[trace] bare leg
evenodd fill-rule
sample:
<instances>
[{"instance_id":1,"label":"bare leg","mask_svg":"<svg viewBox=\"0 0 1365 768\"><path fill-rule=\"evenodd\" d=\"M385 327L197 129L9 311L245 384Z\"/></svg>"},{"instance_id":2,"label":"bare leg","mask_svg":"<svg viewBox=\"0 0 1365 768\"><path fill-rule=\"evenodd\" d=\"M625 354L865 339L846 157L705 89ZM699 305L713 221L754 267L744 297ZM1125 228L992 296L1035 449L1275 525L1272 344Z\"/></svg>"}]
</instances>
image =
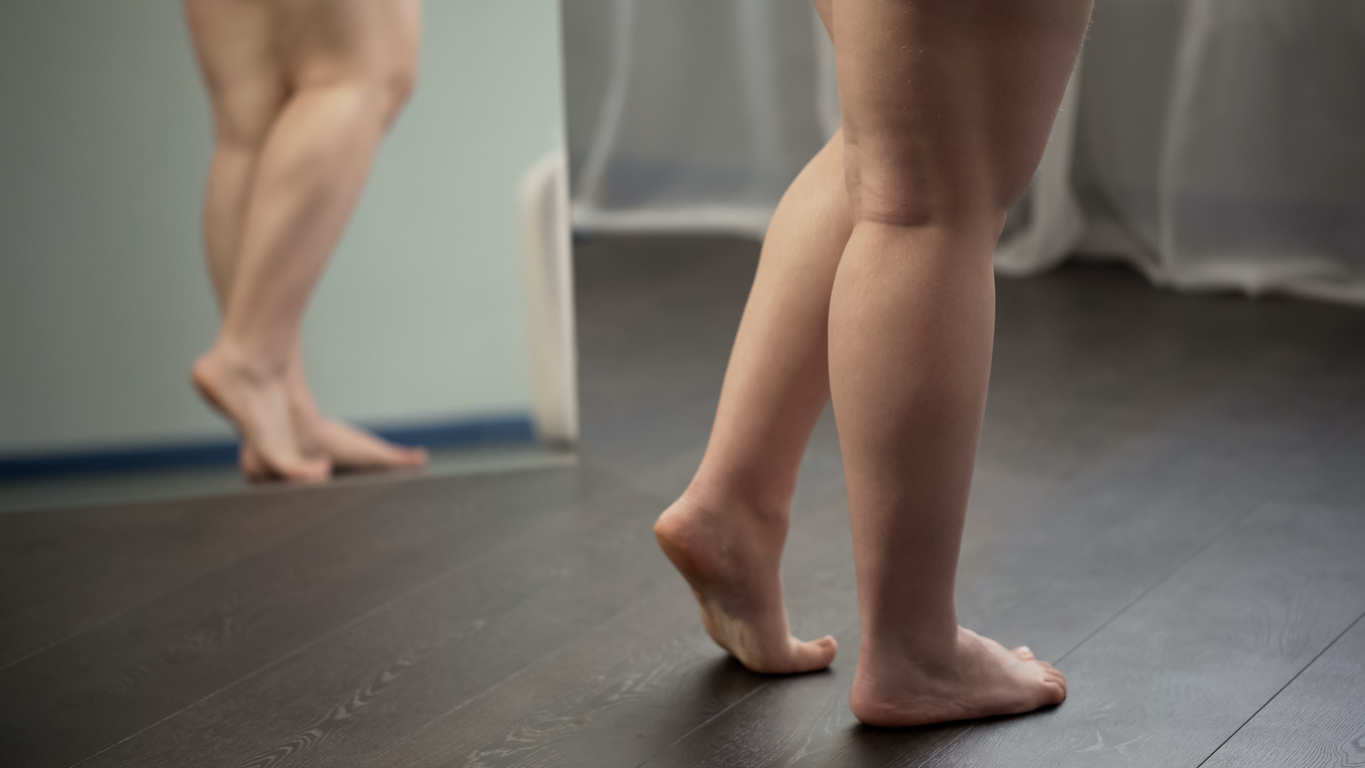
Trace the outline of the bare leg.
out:
<instances>
[{"instance_id":1,"label":"bare leg","mask_svg":"<svg viewBox=\"0 0 1365 768\"><path fill-rule=\"evenodd\" d=\"M703 620L712 637L748 667L759 672L791 673L824 668L837 651L833 637L805 643L790 637L780 578L780 563L800 461L816 421L829 398L826 341L828 301L838 261L852 225L843 181L842 136L836 136L805 168L786 193L773 218L729 364L714 427L703 462L687 492L662 515L655 530L664 551L685 576L701 604Z\"/></svg>"},{"instance_id":2,"label":"bare leg","mask_svg":"<svg viewBox=\"0 0 1365 768\"><path fill-rule=\"evenodd\" d=\"M778 674L824 669L832 660L838 647L831 636L804 643L790 636L779 569L801 457L820 414L829 399L827 352L828 303L837 265L852 228L843 170L843 138L840 132L815 156L787 191L775 213L765 239L757 273L729 363L715 423L702 464L685 494L662 514L654 530L663 549L692 587L710 636L752 670ZM817 0L823 18L829 25L829 0Z\"/></svg>"},{"instance_id":3,"label":"bare leg","mask_svg":"<svg viewBox=\"0 0 1365 768\"><path fill-rule=\"evenodd\" d=\"M270 9L258 0L186 0L186 10L197 53L213 107L215 147L209 172L203 212L205 247L211 280L220 309L226 306L242 237L243 223L261 149L289 94L288 77L274 50Z\"/></svg>"},{"instance_id":4,"label":"bare leg","mask_svg":"<svg viewBox=\"0 0 1365 768\"><path fill-rule=\"evenodd\" d=\"M271 15L267 6L256 0L187 0L186 9L195 48L213 106L215 147L209 172L203 212L204 235L208 269L220 311L226 307L240 247L249 195L263 144L289 93L288 78L274 50ZM264 479L270 473L244 440L241 451L243 472L254 479Z\"/></svg>"},{"instance_id":5,"label":"bare leg","mask_svg":"<svg viewBox=\"0 0 1365 768\"><path fill-rule=\"evenodd\" d=\"M325 479L333 455L339 464L382 466L421 464L425 453L405 451L340 424L320 418L308 392L296 343L303 309L360 192L376 147L409 91L415 67L418 15L417 0L379 5L352 0L294 0L269 4L256 0L190 0L186 3L200 58L214 98L219 138L206 209L206 231L212 272L225 313L224 327L213 349L195 364L194 379L201 391L244 435L243 465L253 474L273 474L296 480ZM274 108L262 131L255 104L240 95L259 88L259 72L269 69L276 85ZM253 140L225 150L223 123L240 114L249 114Z\"/></svg>"},{"instance_id":6,"label":"bare leg","mask_svg":"<svg viewBox=\"0 0 1365 768\"><path fill-rule=\"evenodd\" d=\"M846 135L845 165L855 225L837 272L830 307L830 381L846 471L859 587L862 652L850 700L855 716L872 725L903 726L1027 711L1064 700L1065 677L1023 648L1010 651L957 625L954 580L977 439L984 410L992 345L994 290L991 257L1008 205L1027 183L1039 159L1087 24L1090 0L834 0L834 30Z\"/></svg>"}]
</instances>

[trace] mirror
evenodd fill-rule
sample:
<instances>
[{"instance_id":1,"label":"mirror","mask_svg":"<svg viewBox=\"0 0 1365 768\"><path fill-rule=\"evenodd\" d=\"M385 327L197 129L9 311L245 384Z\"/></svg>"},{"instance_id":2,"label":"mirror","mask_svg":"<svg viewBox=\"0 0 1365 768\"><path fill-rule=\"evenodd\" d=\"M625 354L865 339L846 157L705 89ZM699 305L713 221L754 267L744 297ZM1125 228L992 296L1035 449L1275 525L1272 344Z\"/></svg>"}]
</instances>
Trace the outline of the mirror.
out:
<instances>
[{"instance_id":1,"label":"mirror","mask_svg":"<svg viewBox=\"0 0 1365 768\"><path fill-rule=\"evenodd\" d=\"M219 320L204 257L201 210L214 147L212 114L183 7L159 2L72 5L41 0L14 0L0 9L0 78L4 117L0 134L0 451L0 477L75 477L72 472L219 465L236 459L234 432L192 390L188 377L192 362L215 342ZM311 389L328 416L363 426L397 442L447 448L572 446L577 436L558 3L451 0L423 8L418 85L380 146L364 191L308 307L302 342Z\"/></svg>"}]
</instances>

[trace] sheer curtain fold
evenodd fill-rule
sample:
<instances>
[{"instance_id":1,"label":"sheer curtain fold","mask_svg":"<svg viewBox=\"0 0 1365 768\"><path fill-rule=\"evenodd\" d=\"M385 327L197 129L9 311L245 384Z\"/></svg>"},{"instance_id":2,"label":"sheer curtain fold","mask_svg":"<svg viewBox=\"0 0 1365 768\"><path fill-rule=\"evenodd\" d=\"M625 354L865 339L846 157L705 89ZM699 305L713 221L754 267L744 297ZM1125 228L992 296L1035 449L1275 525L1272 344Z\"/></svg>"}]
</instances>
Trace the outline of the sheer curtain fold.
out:
<instances>
[{"instance_id":1,"label":"sheer curtain fold","mask_svg":"<svg viewBox=\"0 0 1365 768\"><path fill-rule=\"evenodd\" d=\"M1183 289L1235 289L1251 294L1277 291L1365 304L1365 4L1357 0L1098 0L1089 39L1031 188L1013 211L996 257L1000 273L1032 275L1075 255L1126 260L1158 284ZM839 120L832 51L811 7L788 0L573 0L564 6L575 223L581 230L726 232L760 237L785 185L836 128Z\"/></svg>"}]
</instances>

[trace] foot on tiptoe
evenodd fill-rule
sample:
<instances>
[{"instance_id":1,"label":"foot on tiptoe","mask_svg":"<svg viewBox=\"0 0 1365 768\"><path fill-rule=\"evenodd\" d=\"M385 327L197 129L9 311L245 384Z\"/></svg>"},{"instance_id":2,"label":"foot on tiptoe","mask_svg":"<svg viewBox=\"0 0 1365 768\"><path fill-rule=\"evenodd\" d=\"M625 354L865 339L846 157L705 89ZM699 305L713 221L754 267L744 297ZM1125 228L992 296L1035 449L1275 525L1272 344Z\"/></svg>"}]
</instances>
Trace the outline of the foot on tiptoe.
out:
<instances>
[{"instance_id":1,"label":"foot on tiptoe","mask_svg":"<svg viewBox=\"0 0 1365 768\"><path fill-rule=\"evenodd\" d=\"M204 399L233 424L250 450L242 454L243 470L252 478L276 477L295 482L322 482L330 476L331 466L328 458L306 454L293 426L288 399L282 376L272 375L245 363L237 356L216 347L196 361L191 374L194 385Z\"/></svg>"},{"instance_id":2,"label":"foot on tiptoe","mask_svg":"<svg viewBox=\"0 0 1365 768\"><path fill-rule=\"evenodd\" d=\"M686 579L700 604L704 624L710 636L748 668L761 673L798 673L823 669L831 663L838 648L835 639L828 636L812 642L800 641L790 635L782 594L780 559L786 533L786 520L752 514L737 505L724 510L704 508L685 494L661 515L655 527L656 536L665 553Z\"/></svg>"},{"instance_id":3,"label":"foot on tiptoe","mask_svg":"<svg viewBox=\"0 0 1365 768\"><path fill-rule=\"evenodd\" d=\"M956 646L942 653L930 654L879 649L865 642L850 696L851 711L866 725L899 727L1022 713L1063 702L1068 692L1065 677L1048 663L1037 660L1027 646L1009 650L994 641L959 626Z\"/></svg>"},{"instance_id":4,"label":"foot on tiptoe","mask_svg":"<svg viewBox=\"0 0 1365 768\"><path fill-rule=\"evenodd\" d=\"M321 418L313 420L306 429L311 442L324 454L329 457L335 469L347 471L378 471L422 467L428 462L428 452L422 448L407 448L384 440L374 435L341 422Z\"/></svg>"}]
</instances>

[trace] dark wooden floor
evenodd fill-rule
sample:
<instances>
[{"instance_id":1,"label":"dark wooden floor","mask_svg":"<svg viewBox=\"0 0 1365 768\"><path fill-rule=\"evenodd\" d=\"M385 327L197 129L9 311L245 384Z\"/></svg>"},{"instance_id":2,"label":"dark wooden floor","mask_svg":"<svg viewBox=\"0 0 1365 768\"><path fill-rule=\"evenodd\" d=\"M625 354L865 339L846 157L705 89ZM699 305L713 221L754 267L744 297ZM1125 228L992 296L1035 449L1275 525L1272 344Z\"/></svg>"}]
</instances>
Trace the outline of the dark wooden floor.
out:
<instances>
[{"instance_id":1,"label":"dark wooden floor","mask_svg":"<svg viewBox=\"0 0 1365 768\"><path fill-rule=\"evenodd\" d=\"M1365 766L1365 312L1326 305L1159 293L1122 268L1073 267L1039 280L1001 283L995 369L958 583L963 622L1010 644L1027 643L1069 674L1072 698L1053 711L987 722L888 732L856 726L845 705L859 642L839 448L831 419L822 422L806 459L785 569L791 611L798 634L835 633L842 653L827 673L776 679L750 674L706 640L688 592L655 548L649 529L658 510L684 487L701 454L757 249L736 241L619 240L581 245L578 277L584 440L578 469L417 480L0 516L0 766L278 766Z\"/></svg>"}]
</instances>

